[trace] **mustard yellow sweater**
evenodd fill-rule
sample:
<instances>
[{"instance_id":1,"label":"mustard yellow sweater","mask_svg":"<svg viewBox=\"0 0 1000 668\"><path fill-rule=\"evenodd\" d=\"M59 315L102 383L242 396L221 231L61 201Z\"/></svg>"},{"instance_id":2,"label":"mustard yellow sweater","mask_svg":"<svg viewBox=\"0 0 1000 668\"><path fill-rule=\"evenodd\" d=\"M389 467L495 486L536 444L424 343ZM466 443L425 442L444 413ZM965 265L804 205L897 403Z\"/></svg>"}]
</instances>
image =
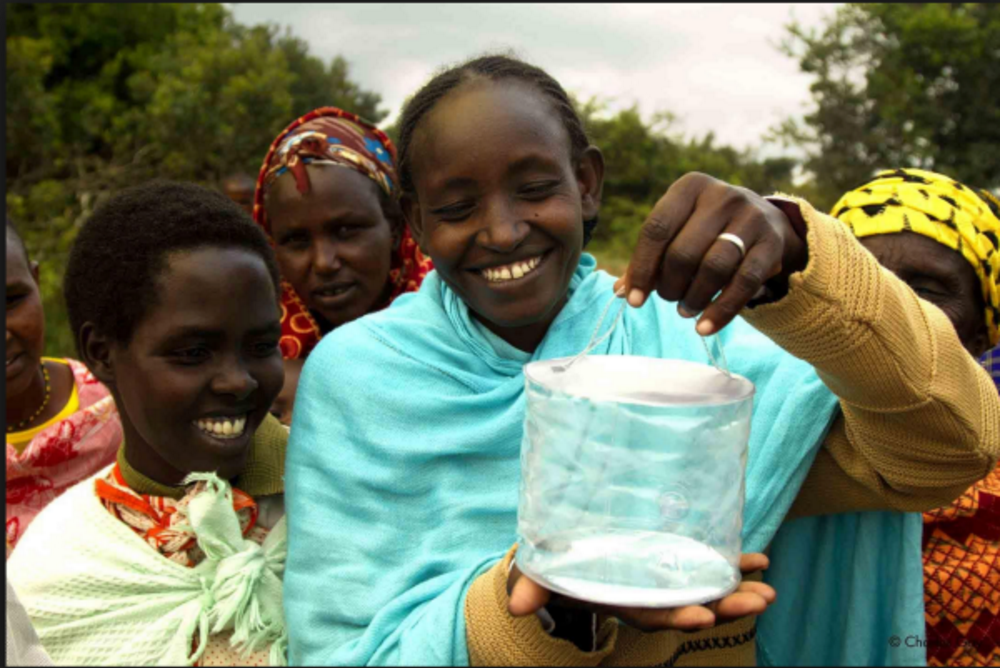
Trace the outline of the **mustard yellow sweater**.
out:
<instances>
[{"instance_id":1,"label":"mustard yellow sweater","mask_svg":"<svg viewBox=\"0 0 1000 668\"><path fill-rule=\"evenodd\" d=\"M794 200L806 225L809 260L805 269L791 277L789 293L779 301L743 311L742 317L788 352L814 365L821 379L838 396L842 410L824 443L790 513L797 516L868 510L924 511L948 504L992 470L1000 453L1000 399L988 375L962 347L948 318L936 307L922 300L864 250L843 224L814 210L807 202ZM755 666L755 618L748 618L696 633L664 632L645 634L610 619L601 623L595 652L582 652L569 641L548 636L535 615L514 619L507 610L506 573L516 548L470 586L465 609L470 665L609 666L637 665L715 666Z\"/></svg>"}]
</instances>

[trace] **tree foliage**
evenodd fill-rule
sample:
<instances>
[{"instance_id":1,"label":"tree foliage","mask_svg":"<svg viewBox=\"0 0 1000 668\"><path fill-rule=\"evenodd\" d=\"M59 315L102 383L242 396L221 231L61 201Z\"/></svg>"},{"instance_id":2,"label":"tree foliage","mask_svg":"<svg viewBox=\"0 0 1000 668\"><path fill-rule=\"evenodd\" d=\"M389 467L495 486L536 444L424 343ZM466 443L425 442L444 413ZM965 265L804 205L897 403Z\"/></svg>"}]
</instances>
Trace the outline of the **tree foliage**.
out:
<instances>
[{"instance_id":1,"label":"tree foliage","mask_svg":"<svg viewBox=\"0 0 1000 668\"><path fill-rule=\"evenodd\" d=\"M728 146L717 145L711 132L700 139L687 137L672 129L675 119L667 112L656 113L649 122L645 122L636 106L608 115L605 102L593 99L577 104L592 143L600 148L605 159L605 181L599 227L595 231L592 249L606 259L626 259L635 245L639 229L657 201L675 180L687 172L700 171L731 183L764 193L793 191L792 177L796 162L789 158L758 158L754 150L740 151Z\"/></svg>"},{"instance_id":2,"label":"tree foliage","mask_svg":"<svg viewBox=\"0 0 1000 668\"><path fill-rule=\"evenodd\" d=\"M845 5L818 30L808 30L795 22L787 27L788 35L782 47L785 53L799 60L801 70L816 77L811 86L813 108L802 124L788 119L774 134L788 144L807 146L809 153L804 166L814 175L822 206L831 206L839 195L863 182L877 169L900 166L921 167L946 173L974 186L1000 188L1000 5L982 3L915 4L870 4Z\"/></svg>"},{"instance_id":3,"label":"tree foliage","mask_svg":"<svg viewBox=\"0 0 1000 668\"><path fill-rule=\"evenodd\" d=\"M352 82L346 61L338 57L327 64L310 54L306 42L273 26L241 26L221 4L14 4L7 7L6 175L8 212L17 220L31 254L40 261L49 355L73 354L61 293L61 280L66 254L80 225L99 202L123 187L158 177L185 180L216 186L228 175L240 172L255 174L271 140L287 123L319 105L341 106L376 122L385 118L379 95ZM621 268L649 211L676 178L689 171L701 171L760 192L791 189L794 161L786 158L758 159L755 153L718 145L711 134L695 139L675 131L671 114L662 112L646 122L635 107L610 114L604 102L594 99L578 105L594 143L602 149L608 165L601 219L592 247L611 269Z\"/></svg>"},{"instance_id":4,"label":"tree foliage","mask_svg":"<svg viewBox=\"0 0 1000 668\"><path fill-rule=\"evenodd\" d=\"M42 287L49 324L47 338L51 354L69 354L72 349L59 292L64 258L80 224L99 201L125 186L160 177L218 185L226 176L238 172L255 174L272 138L290 121L318 106L340 105L376 122L385 117L378 95L351 82L346 61L338 57L328 64L311 55L304 41L269 25L249 27L238 24L221 4L92 4L13 4L7 7L6 181L8 210L18 223L31 254L42 263Z\"/></svg>"}]
</instances>

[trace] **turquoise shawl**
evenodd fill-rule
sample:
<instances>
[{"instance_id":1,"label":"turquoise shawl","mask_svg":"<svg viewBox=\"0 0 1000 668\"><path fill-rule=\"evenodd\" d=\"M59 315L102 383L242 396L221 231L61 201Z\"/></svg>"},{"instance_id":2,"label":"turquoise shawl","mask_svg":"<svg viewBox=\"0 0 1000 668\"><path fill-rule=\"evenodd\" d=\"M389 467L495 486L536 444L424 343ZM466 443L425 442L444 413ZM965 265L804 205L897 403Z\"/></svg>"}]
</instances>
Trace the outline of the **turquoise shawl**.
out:
<instances>
[{"instance_id":1,"label":"turquoise shawl","mask_svg":"<svg viewBox=\"0 0 1000 668\"><path fill-rule=\"evenodd\" d=\"M777 600L757 622L757 659L760 666L926 666L922 552L921 540L923 525L921 513L879 512L851 513L794 519L781 526L770 548L771 565L764 578L779 592Z\"/></svg>"},{"instance_id":2,"label":"turquoise shawl","mask_svg":"<svg viewBox=\"0 0 1000 668\"><path fill-rule=\"evenodd\" d=\"M613 277L595 270L595 260L585 253L572 280L569 299L533 355L514 349L473 320L465 303L432 271L418 292L402 296L390 308L344 326L327 335L309 357L300 380L286 466L289 551L285 581L285 607L290 634L290 663L297 665L468 665L463 602L470 583L499 560L515 541L524 400L523 365L529 361L569 356L585 348L612 293ZM762 551L774 538L836 413L837 401L808 364L786 353L740 318L720 333L731 368L757 385L748 458L743 551ZM693 322L679 317L674 305L652 298L640 309L627 308L619 326L592 354L630 354L707 362ZM801 619L794 611L781 622L794 633Z\"/></svg>"}]
</instances>

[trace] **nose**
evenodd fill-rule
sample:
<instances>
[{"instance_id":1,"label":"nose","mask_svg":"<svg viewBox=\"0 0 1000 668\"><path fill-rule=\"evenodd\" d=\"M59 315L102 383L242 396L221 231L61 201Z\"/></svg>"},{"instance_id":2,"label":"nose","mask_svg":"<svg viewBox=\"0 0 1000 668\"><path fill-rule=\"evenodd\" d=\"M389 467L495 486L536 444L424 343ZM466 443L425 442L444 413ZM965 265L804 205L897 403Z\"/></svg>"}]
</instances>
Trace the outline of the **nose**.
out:
<instances>
[{"instance_id":1,"label":"nose","mask_svg":"<svg viewBox=\"0 0 1000 668\"><path fill-rule=\"evenodd\" d=\"M495 202L488 206L485 216L485 227L479 232L479 241L482 246L500 253L508 253L514 251L530 233L530 225L518 217L510 204L506 202Z\"/></svg>"},{"instance_id":2,"label":"nose","mask_svg":"<svg viewBox=\"0 0 1000 668\"><path fill-rule=\"evenodd\" d=\"M215 394L231 395L240 400L245 399L260 386L242 360L226 360L211 381L211 389Z\"/></svg>"},{"instance_id":3,"label":"nose","mask_svg":"<svg viewBox=\"0 0 1000 668\"><path fill-rule=\"evenodd\" d=\"M326 240L317 240L315 247L315 251L313 261L313 268L316 273L321 274L329 274L336 273L341 267L341 262L337 250L336 244Z\"/></svg>"}]
</instances>

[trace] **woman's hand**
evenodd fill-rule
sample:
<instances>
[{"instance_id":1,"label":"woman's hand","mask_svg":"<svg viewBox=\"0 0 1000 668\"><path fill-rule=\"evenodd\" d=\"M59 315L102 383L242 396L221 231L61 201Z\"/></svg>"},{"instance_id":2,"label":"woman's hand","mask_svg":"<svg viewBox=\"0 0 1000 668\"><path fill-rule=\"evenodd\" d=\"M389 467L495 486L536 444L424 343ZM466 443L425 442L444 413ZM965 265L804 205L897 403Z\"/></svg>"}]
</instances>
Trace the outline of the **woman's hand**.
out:
<instances>
[{"instance_id":1,"label":"woman's hand","mask_svg":"<svg viewBox=\"0 0 1000 668\"><path fill-rule=\"evenodd\" d=\"M533 581L522 573L515 564L508 577L509 611L515 617L530 615L549 604L580 608L616 617L627 624L645 632L668 630L697 631L746 616L761 614L776 598L776 592L772 587L761 582L741 582L736 592L719 600L706 604L664 609L634 608L597 604L574 599L552 592ZM741 554L740 567L743 575L767 569L769 560L763 553Z\"/></svg>"},{"instance_id":2,"label":"woman's hand","mask_svg":"<svg viewBox=\"0 0 1000 668\"><path fill-rule=\"evenodd\" d=\"M748 189L732 186L701 173L689 173L676 181L656 204L642 228L626 273L615 285L616 291L624 285L629 305L640 307L654 289L665 300L678 302L678 312L686 318L703 312L696 330L706 337L726 326L761 290L764 283L776 277L785 278L806 267L806 242L796 234L785 214L777 207ZM745 245L745 256L736 243L718 237L724 233L736 235Z\"/></svg>"}]
</instances>

